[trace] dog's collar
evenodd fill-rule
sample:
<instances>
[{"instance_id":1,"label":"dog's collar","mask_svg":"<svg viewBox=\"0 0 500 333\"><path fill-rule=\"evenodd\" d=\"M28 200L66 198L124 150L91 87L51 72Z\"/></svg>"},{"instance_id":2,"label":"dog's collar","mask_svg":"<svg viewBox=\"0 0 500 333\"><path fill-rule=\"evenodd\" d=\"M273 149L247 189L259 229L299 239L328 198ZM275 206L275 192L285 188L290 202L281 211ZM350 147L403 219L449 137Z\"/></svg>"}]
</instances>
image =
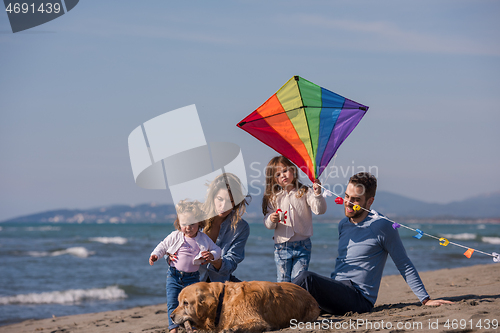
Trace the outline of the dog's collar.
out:
<instances>
[{"instance_id":1,"label":"dog's collar","mask_svg":"<svg viewBox=\"0 0 500 333\"><path fill-rule=\"evenodd\" d=\"M214 323L215 327L217 327L219 323L221 315L223 300L225 292L225 286L224 284L221 292L219 295L219 299L217 307L216 315Z\"/></svg>"}]
</instances>

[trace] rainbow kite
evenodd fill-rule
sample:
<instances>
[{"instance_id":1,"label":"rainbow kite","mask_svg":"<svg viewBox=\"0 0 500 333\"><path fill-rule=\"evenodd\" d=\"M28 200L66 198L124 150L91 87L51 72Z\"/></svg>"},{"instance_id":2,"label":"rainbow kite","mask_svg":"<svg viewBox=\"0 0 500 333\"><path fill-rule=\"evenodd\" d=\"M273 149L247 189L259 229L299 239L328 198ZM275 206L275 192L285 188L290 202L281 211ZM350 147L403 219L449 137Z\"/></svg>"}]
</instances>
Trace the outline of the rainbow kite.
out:
<instances>
[{"instance_id":1,"label":"rainbow kite","mask_svg":"<svg viewBox=\"0 0 500 333\"><path fill-rule=\"evenodd\" d=\"M311 181L318 178L327 166L339 147L360 121L367 111L368 107L343 97L298 76L294 76L261 106L236 125L287 158L305 172Z\"/></svg>"}]
</instances>

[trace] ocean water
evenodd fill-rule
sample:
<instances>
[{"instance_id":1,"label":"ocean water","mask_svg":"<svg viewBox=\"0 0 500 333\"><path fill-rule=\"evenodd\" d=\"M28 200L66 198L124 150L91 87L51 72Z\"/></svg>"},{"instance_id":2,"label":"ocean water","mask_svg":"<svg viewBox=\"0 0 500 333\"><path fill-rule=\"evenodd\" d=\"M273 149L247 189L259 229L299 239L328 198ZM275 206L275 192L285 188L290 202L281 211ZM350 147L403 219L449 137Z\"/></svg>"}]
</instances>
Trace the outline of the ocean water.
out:
<instances>
[{"instance_id":1,"label":"ocean water","mask_svg":"<svg viewBox=\"0 0 500 333\"><path fill-rule=\"evenodd\" d=\"M151 267L148 262L149 255L156 245L173 230L172 224L61 224L53 223L11 224L1 223L0 228L0 326L28 319L121 309L166 302L165 293L166 263L161 260ZM490 256L474 253L470 260L463 255L466 250L451 245L444 247L439 245L438 241L424 236L420 241L412 237L416 232L401 228L400 233L409 256L419 271L469 266L479 264L494 264ZM276 281L276 270L273 257L273 232L265 228L259 219L247 219L252 230L246 246L246 257L234 274L242 280L261 280ZM500 252L500 224L432 224L422 223L409 226L485 252ZM310 270L329 277L333 270L337 253L338 221L314 223L313 249ZM395 266L388 258L384 275L399 274Z\"/></svg>"}]
</instances>

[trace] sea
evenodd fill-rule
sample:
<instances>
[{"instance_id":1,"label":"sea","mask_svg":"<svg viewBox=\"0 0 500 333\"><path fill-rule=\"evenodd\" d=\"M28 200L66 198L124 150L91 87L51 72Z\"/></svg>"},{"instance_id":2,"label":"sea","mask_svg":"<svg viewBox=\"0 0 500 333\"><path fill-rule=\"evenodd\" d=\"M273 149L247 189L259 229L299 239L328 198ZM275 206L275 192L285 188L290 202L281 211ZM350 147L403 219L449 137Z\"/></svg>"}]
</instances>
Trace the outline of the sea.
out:
<instances>
[{"instance_id":1,"label":"sea","mask_svg":"<svg viewBox=\"0 0 500 333\"><path fill-rule=\"evenodd\" d=\"M0 223L0 326L25 320L122 309L155 304L165 303L166 262L160 259L153 267L148 264L149 255L156 245L173 230L172 224L76 224L54 223ZM441 246L437 240L426 236L419 239L414 238L415 232L401 227L399 231L409 257L420 272L448 268L464 267L480 264L494 264L491 256L475 252L470 259L464 256L465 249L453 245ZM467 223L444 221L423 222L406 224L411 227L465 246L489 253L495 252L500 253L500 223ZM247 218L251 231L246 247L245 258L234 274L241 280L276 281L276 268L274 263L272 231L265 228L260 218ZM309 270L328 277L334 269L337 253L338 223L340 219L331 218L314 222L314 230L312 256ZM385 275L399 274L392 260L388 259L384 272Z\"/></svg>"}]
</instances>

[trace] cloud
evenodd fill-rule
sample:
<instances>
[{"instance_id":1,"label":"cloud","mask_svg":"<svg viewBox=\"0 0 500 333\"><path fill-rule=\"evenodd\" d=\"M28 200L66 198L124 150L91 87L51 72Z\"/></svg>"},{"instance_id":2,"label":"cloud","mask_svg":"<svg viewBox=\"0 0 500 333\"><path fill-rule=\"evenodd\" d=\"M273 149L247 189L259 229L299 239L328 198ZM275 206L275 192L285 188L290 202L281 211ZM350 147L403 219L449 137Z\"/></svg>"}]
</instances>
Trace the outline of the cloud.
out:
<instances>
[{"instance_id":1,"label":"cloud","mask_svg":"<svg viewBox=\"0 0 500 333\"><path fill-rule=\"evenodd\" d=\"M496 56L500 55L500 44L494 40L490 42L475 40L461 36L446 36L434 30L433 34L414 31L406 30L393 23L382 21L375 21L369 22L353 20L331 19L318 15L299 15L294 21L308 28L312 27L324 29L325 30L316 32L322 36L328 35L332 37L324 39L324 42L337 45L342 48L346 48L379 51L392 51L449 54L478 55L491 55Z\"/></svg>"}]
</instances>

